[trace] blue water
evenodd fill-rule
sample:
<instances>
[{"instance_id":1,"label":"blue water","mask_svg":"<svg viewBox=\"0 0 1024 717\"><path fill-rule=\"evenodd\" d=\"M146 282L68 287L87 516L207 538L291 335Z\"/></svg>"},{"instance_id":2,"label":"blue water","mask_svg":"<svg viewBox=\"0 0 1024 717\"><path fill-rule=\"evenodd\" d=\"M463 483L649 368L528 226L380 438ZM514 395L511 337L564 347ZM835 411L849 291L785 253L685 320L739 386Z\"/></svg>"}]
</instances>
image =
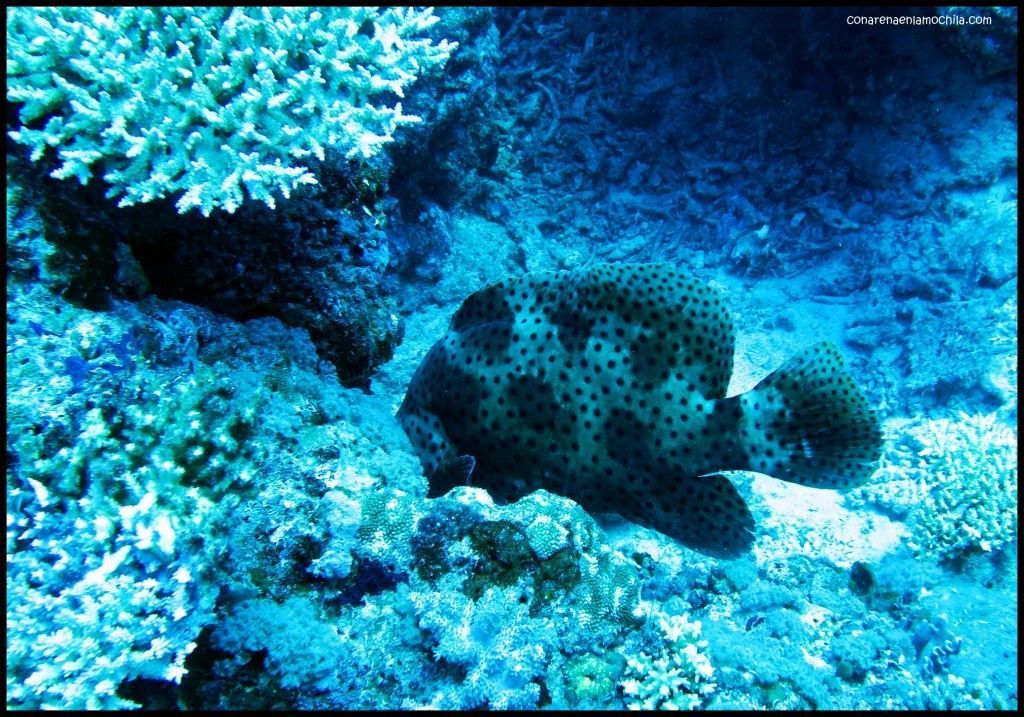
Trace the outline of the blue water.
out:
<instances>
[{"instance_id":1,"label":"blue water","mask_svg":"<svg viewBox=\"0 0 1024 717\"><path fill-rule=\"evenodd\" d=\"M7 707L14 709L1017 709L1017 15L1014 9L903 10L542 8L105 10L17 8L8 12L7 278ZM712 532L749 509L749 547L724 557L683 529L585 493L581 476L555 471L519 444L534 434L494 423L483 454L424 475L422 434L395 416L427 352L476 307L499 337L511 307L479 309L481 288L527 275L660 262L716 291L734 326L729 396L749 391L793 356L824 340L834 344L881 430L870 470L841 492L742 470L725 476L738 499L701 525ZM633 472L607 483L607 492L682 522L699 516L667 486L696 476L659 474L649 426L635 424L625 445ZM475 430L481 355L429 379L439 397L431 409ZM557 339L518 369L530 377L517 420L543 404L546 385L529 361L559 350ZM568 304L560 326L585 327L591 307ZM819 433L845 446L833 415L821 408ZM512 467L496 487L484 473L498 457ZM569 438L550 424L551 454L569 450Z\"/></svg>"}]
</instances>

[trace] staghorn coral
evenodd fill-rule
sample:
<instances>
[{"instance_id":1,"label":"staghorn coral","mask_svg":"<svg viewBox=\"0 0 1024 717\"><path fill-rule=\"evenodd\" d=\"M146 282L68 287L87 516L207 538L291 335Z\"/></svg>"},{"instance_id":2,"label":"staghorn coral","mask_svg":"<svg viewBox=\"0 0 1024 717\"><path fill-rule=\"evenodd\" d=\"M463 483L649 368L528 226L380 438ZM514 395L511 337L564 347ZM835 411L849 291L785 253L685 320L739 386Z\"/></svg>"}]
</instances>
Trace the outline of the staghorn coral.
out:
<instances>
[{"instance_id":1,"label":"staghorn coral","mask_svg":"<svg viewBox=\"0 0 1024 717\"><path fill-rule=\"evenodd\" d=\"M211 512L210 502L183 495L168 502L186 502L193 518L192 524L172 528L178 508L157 507L155 494L147 493L136 505L93 505L91 500L53 501L37 483L34 501L16 488L9 490L9 498L19 509L8 513L7 616L7 706L25 709L110 709L136 706L117 692L123 682L139 677L177 683L185 672L184 663L202 626L211 620L217 588L204 582L209 556L205 550L191 551L184 546L201 534Z\"/></svg>"},{"instance_id":2,"label":"staghorn coral","mask_svg":"<svg viewBox=\"0 0 1024 717\"><path fill-rule=\"evenodd\" d=\"M626 678L620 683L630 709L663 709L690 710L701 706L708 695L714 691L716 685L713 679L715 672L705 651L707 640L701 640L701 621L692 621L685 615L669 615L657 608L650 618L656 625L661 644L655 647L652 654L642 651L635 655L626 655Z\"/></svg>"},{"instance_id":3,"label":"staghorn coral","mask_svg":"<svg viewBox=\"0 0 1024 717\"><path fill-rule=\"evenodd\" d=\"M9 136L32 149L33 161L54 147L62 163L51 173L58 178L76 178L82 185L99 172L122 207L176 194L179 213L198 207L205 216L217 207L233 213L248 196L274 207L276 192L288 198L294 189L318 182L311 168L333 147L347 157L372 158L400 126L420 119L403 113L401 102L386 104L428 69L443 64L457 45L442 39L439 43L421 35L437 20L430 9L396 8L379 11L373 8L129 7L121 8L13 8L8 19L7 100L20 104L19 125Z\"/></svg>"}]
</instances>

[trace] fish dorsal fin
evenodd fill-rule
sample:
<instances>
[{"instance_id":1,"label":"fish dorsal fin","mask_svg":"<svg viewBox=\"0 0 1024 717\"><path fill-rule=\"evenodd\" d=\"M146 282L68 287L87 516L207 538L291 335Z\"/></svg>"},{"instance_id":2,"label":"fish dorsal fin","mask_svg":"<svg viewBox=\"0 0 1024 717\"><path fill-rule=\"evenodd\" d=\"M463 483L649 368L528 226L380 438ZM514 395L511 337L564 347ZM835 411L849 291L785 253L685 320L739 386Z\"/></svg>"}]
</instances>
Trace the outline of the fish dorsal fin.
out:
<instances>
[{"instance_id":1,"label":"fish dorsal fin","mask_svg":"<svg viewBox=\"0 0 1024 717\"><path fill-rule=\"evenodd\" d=\"M492 323L513 323L515 316L510 299L510 284L515 284L514 280L499 282L485 286L467 297L455 313L452 319L452 329L461 332L476 326Z\"/></svg>"},{"instance_id":2,"label":"fish dorsal fin","mask_svg":"<svg viewBox=\"0 0 1024 717\"><path fill-rule=\"evenodd\" d=\"M538 272L504 280L485 286L467 297L452 318L452 330L463 332L474 327L490 324L511 324L529 314L539 315L541 306L549 307L569 290L572 272L565 271L555 272Z\"/></svg>"},{"instance_id":3,"label":"fish dorsal fin","mask_svg":"<svg viewBox=\"0 0 1024 717\"><path fill-rule=\"evenodd\" d=\"M627 346L631 372L641 390L651 390L671 380L673 386L692 385L706 398L724 398L731 377L734 345L734 335L732 321L717 289L669 264L597 264L575 275L567 308L587 317L582 323L589 328L590 336Z\"/></svg>"}]
</instances>

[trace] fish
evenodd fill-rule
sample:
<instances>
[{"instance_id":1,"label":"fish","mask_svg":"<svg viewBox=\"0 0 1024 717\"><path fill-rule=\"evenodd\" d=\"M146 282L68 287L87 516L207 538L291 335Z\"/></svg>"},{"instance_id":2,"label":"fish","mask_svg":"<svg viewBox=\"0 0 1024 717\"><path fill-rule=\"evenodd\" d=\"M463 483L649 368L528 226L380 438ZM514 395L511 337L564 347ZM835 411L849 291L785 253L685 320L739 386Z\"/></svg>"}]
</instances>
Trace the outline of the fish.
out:
<instances>
[{"instance_id":1,"label":"fish","mask_svg":"<svg viewBox=\"0 0 1024 717\"><path fill-rule=\"evenodd\" d=\"M877 416L834 345L824 341L803 349L745 393L726 396L733 368L735 331L721 291L672 264L605 263L574 270L532 272L493 283L468 296L454 314L445 335L430 348L411 379L397 417L423 465L432 498L461 485L483 487L495 500L510 502L540 488L570 498L592 513L613 512L709 555L730 558L749 552L756 534L752 513L727 473L748 470L812 488L843 490L865 483L878 465L882 442Z\"/></svg>"}]
</instances>

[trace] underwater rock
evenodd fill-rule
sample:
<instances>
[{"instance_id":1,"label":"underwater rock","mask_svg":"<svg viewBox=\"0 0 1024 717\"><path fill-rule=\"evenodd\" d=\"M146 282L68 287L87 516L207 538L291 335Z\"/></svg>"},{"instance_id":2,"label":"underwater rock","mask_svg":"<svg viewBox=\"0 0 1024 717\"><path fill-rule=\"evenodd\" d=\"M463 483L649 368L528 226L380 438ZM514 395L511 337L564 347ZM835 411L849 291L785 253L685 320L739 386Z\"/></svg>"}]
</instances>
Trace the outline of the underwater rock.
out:
<instances>
[{"instance_id":1,"label":"underwater rock","mask_svg":"<svg viewBox=\"0 0 1024 717\"><path fill-rule=\"evenodd\" d=\"M850 587L852 591L859 595L863 596L869 594L874 587L875 581L873 574L867 566L862 562L858 561L851 566L850 575Z\"/></svg>"},{"instance_id":2,"label":"underwater rock","mask_svg":"<svg viewBox=\"0 0 1024 717\"><path fill-rule=\"evenodd\" d=\"M40 200L46 240L35 242L33 260L46 275L47 286L75 304L96 310L107 310L115 298L136 298L148 290L158 298L181 300L240 321L270 316L309 332L321 359L333 365L342 385L363 387L376 369L390 357L403 336L396 306L382 283L388 260L387 239L371 218L346 208L325 207L322 202L297 198L274 210L258 204L244 206L231 215L219 212L208 218L176 214L169 202L153 202L141 207L116 208L96 196L96 187L50 183ZM334 196L335 205L353 201L351 196Z\"/></svg>"}]
</instances>

